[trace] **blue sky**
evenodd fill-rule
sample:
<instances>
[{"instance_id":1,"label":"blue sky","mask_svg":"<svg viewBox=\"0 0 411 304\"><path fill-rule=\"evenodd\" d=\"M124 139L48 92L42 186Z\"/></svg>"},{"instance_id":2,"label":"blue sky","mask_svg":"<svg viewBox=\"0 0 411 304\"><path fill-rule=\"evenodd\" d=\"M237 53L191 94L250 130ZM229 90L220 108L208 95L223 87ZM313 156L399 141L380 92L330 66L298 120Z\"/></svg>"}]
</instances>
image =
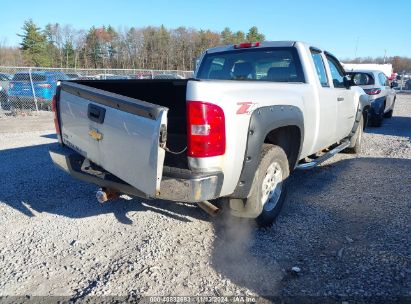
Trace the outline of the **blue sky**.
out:
<instances>
[{"instance_id":1,"label":"blue sky","mask_svg":"<svg viewBox=\"0 0 411 304\"><path fill-rule=\"evenodd\" d=\"M398 55L411 57L411 1L405 0L388 1L384 0L344 0L340 1L324 0L282 0L253 0L204 0L200 1L190 0L143 0L70 0L66 1L50 0L1 0L0 41L5 41L7 45L18 45L21 39L15 34L20 33L24 20L31 18L41 27L49 23L69 24L78 29L111 24L115 27L141 27L151 25L158 26L162 24L169 28L181 26L220 31L227 26L234 30L246 31L255 24L268 40L303 40L313 45L327 49L338 57L343 58L358 56L384 56L385 50L388 56ZM355 52L358 40L358 48Z\"/></svg>"}]
</instances>

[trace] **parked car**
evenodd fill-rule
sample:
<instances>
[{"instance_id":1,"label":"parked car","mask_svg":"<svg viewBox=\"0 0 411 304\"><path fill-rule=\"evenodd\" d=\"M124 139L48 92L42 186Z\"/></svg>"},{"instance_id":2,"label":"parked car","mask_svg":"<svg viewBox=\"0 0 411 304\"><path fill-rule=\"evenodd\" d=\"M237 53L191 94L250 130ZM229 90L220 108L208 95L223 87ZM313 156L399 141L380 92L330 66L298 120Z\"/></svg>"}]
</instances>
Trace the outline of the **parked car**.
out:
<instances>
[{"instance_id":1,"label":"parked car","mask_svg":"<svg viewBox=\"0 0 411 304\"><path fill-rule=\"evenodd\" d=\"M177 74L158 74L153 77L153 79L184 79L183 77Z\"/></svg>"},{"instance_id":2,"label":"parked car","mask_svg":"<svg viewBox=\"0 0 411 304\"><path fill-rule=\"evenodd\" d=\"M7 93L9 85L11 78L9 74L4 73L0 73L0 109L3 109L8 110L10 106L9 107L8 100L8 95Z\"/></svg>"},{"instance_id":3,"label":"parked car","mask_svg":"<svg viewBox=\"0 0 411 304\"><path fill-rule=\"evenodd\" d=\"M96 193L100 203L121 193L137 196L196 203L210 214L219 210L209 200L222 198L234 216L254 218L260 226L270 226L280 211L285 199L288 175L295 169L310 169L344 149L356 154L360 151L363 131L369 107L368 96L347 77L339 61L332 54L301 42L288 41L280 42L244 43L213 48L206 51L201 58L194 79L146 80L123 80L114 85L112 81L63 81L57 90L54 108L57 135L62 146L49 151L55 165L76 177L103 187ZM324 154L307 162L306 158L318 152Z\"/></svg>"},{"instance_id":4,"label":"parked car","mask_svg":"<svg viewBox=\"0 0 411 304\"><path fill-rule=\"evenodd\" d=\"M37 105L38 109L42 109L51 110L51 102L55 92L58 80L69 80L66 74L59 72L31 72L31 77L29 72L20 72L15 74L9 85L8 96L10 104L13 109L36 109L36 104L35 100L37 100Z\"/></svg>"},{"instance_id":5,"label":"parked car","mask_svg":"<svg viewBox=\"0 0 411 304\"><path fill-rule=\"evenodd\" d=\"M66 73L67 77L71 80L82 79L82 76L80 74L74 73Z\"/></svg>"},{"instance_id":6,"label":"parked car","mask_svg":"<svg viewBox=\"0 0 411 304\"><path fill-rule=\"evenodd\" d=\"M410 79L406 81L404 87L406 90L411 90L411 79Z\"/></svg>"},{"instance_id":7,"label":"parked car","mask_svg":"<svg viewBox=\"0 0 411 304\"><path fill-rule=\"evenodd\" d=\"M94 76L95 79L104 80L108 80L125 79L130 79L130 77L126 75L122 75L108 74L98 74Z\"/></svg>"},{"instance_id":8,"label":"parked car","mask_svg":"<svg viewBox=\"0 0 411 304\"><path fill-rule=\"evenodd\" d=\"M391 80L390 87L394 89L395 89L399 87L399 85L397 81L393 80L392 82Z\"/></svg>"},{"instance_id":9,"label":"parked car","mask_svg":"<svg viewBox=\"0 0 411 304\"><path fill-rule=\"evenodd\" d=\"M354 70L349 72L349 74L353 75L353 80L355 84L363 88L365 92L369 95L369 99L371 104L371 108L369 112L370 118L369 120L372 126L380 127L383 121L383 118L392 118L396 97L396 93L392 86L389 82L388 79L382 71L372 70Z\"/></svg>"}]
</instances>

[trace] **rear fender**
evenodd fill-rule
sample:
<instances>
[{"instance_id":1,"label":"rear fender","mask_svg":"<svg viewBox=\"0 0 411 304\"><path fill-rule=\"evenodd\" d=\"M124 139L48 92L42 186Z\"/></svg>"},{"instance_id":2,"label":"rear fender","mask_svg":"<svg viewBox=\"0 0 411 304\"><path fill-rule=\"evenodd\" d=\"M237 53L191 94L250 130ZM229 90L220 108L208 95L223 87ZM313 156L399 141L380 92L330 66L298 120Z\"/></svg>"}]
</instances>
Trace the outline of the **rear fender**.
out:
<instances>
[{"instance_id":1,"label":"rear fender","mask_svg":"<svg viewBox=\"0 0 411 304\"><path fill-rule=\"evenodd\" d=\"M301 152L304 135L304 120L302 111L298 107L287 105L276 105L274 106L262 107L255 110L251 115L246 150L243 163L242 171L236 187L233 193L229 197L236 198L248 198L254 178L260 159L261 149L265 139L270 132L281 127L292 126L297 126L300 130L301 137L300 140L300 145L297 160Z\"/></svg>"}]
</instances>

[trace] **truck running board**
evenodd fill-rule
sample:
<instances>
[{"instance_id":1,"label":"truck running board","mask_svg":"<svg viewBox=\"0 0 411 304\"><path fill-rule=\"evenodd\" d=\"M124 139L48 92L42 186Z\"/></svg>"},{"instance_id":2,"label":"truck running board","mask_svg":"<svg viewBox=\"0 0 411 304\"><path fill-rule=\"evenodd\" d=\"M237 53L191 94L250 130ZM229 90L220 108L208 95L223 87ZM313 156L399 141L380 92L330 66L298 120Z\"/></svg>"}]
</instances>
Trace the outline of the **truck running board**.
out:
<instances>
[{"instance_id":1,"label":"truck running board","mask_svg":"<svg viewBox=\"0 0 411 304\"><path fill-rule=\"evenodd\" d=\"M332 157L346 148L350 146L350 142L351 141L348 140L344 141L339 145L327 153L316 159L310 162L297 165L296 169L302 170L306 170L311 169Z\"/></svg>"}]
</instances>

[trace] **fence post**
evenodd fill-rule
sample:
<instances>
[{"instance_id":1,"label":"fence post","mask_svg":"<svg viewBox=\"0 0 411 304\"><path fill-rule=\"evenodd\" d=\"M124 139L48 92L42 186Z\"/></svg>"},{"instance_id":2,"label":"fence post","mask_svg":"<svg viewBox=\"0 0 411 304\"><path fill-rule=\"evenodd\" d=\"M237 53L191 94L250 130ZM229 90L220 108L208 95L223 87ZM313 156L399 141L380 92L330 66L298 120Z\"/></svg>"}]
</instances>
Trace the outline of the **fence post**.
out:
<instances>
[{"instance_id":1,"label":"fence post","mask_svg":"<svg viewBox=\"0 0 411 304\"><path fill-rule=\"evenodd\" d=\"M29 70L29 74L31 86L33 96L36 110L36 112L39 112L38 107L37 98L36 98L34 86L32 76L32 69L30 66Z\"/></svg>"}]
</instances>

